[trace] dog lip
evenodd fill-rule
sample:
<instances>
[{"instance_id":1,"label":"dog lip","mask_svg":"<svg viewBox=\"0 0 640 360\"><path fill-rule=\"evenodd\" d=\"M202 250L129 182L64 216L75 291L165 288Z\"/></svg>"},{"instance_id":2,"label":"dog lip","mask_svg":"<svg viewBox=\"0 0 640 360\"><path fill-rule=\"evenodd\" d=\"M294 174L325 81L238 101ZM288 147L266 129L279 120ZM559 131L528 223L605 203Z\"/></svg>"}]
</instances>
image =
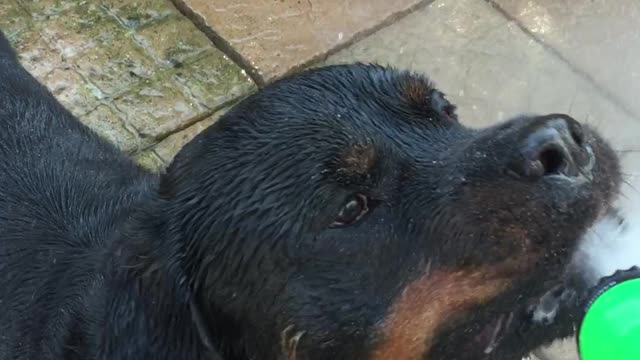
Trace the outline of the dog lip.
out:
<instances>
[{"instance_id":1,"label":"dog lip","mask_svg":"<svg viewBox=\"0 0 640 360\"><path fill-rule=\"evenodd\" d=\"M504 339L514 328L516 311L511 311L511 312L500 314L491 321L484 325L469 344L471 349L480 349L485 356L492 354L501 344Z\"/></svg>"},{"instance_id":2,"label":"dog lip","mask_svg":"<svg viewBox=\"0 0 640 360\"><path fill-rule=\"evenodd\" d=\"M484 350L484 354L488 354L492 353L499 344L502 337L503 332L503 327L508 328L510 322L513 316L511 312L509 315L509 319L505 325L505 316L504 314L499 317L497 321L497 324L493 326L489 326L488 330L489 329L493 328L491 337L487 345Z\"/></svg>"}]
</instances>

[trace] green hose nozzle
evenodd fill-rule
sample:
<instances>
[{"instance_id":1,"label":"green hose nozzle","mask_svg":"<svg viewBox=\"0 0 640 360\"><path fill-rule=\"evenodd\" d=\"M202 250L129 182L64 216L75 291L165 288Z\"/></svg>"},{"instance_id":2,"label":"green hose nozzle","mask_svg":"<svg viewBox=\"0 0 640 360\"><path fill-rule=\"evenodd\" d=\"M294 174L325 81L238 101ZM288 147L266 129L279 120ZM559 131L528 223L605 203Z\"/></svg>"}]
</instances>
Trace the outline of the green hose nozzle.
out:
<instances>
[{"instance_id":1,"label":"green hose nozzle","mask_svg":"<svg viewBox=\"0 0 640 360\"><path fill-rule=\"evenodd\" d=\"M594 290L585 308L584 315L578 333L578 346L581 360L640 360L640 269L635 267L625 271L618 271L613 275L602 280Z\"/></svg>"}]
</instances>

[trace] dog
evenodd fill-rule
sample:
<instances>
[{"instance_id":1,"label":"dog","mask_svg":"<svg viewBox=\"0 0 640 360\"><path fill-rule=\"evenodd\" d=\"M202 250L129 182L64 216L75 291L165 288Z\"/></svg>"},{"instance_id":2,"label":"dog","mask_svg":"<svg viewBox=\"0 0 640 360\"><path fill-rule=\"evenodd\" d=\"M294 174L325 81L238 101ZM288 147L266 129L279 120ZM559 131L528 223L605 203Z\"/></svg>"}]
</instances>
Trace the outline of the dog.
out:
<instances>
[{"instance_id":1,"label":"dog","mask_svg":"<svg viewBox=\"0 0 640 360\"><path fill-rule=\"evenodd\" d=\"M371 360L412 360L519 359L540 345L571 334L575 318L572 305L550 324L535 321L535 307L542 297L563 288L580 239L607 213L620 190L621 174L617 155L596 131L565 114L523 115L486 129L470 129L459 121L455 107L425 76L373 64L343 64L307 70L273 82L236 105L217 122L185 145L162 174L149 173L82 124L24 69L5 37L0 43L0 359L56 359L313 360L336 359Z\"/></svg>"}]
</instances>

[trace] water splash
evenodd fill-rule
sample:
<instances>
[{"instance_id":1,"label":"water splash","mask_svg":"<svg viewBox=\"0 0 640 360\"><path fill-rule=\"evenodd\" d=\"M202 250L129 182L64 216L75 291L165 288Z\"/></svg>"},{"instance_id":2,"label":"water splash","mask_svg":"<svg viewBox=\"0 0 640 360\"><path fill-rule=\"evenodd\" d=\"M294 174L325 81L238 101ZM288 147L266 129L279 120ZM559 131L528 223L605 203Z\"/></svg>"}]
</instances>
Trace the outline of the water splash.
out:
<instances>
[{"instance_id":1,"label":"water splash","mask_svg":"<svg viewBox=\"0 0 640 360\"><path fill-rule=\"evenodd\" d=\"M574 262L582 272L584 277L588 284L593 286L603 277L611 275L617 270L623 270L635 266L640 266L640 203L625 209L622 213L622 219L615 216L608 216L596 223L584 237L574 257Z\"/></svg>"}]
</instances>

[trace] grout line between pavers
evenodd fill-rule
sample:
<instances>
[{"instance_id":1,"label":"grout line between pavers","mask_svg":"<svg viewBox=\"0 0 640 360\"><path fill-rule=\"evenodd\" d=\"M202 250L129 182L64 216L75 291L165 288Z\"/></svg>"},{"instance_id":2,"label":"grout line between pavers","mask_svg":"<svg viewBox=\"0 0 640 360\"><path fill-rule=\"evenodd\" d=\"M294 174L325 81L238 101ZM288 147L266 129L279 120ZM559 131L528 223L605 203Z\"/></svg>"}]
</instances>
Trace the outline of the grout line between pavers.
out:
<instances>
[{"instance_id":1,"label":"grout line between pavers","mask_svg":"<svg viewBox=\"0 0 640 360\"><path fill-rule=\"evenodd\" d=\"M164 167L168 166L170 162L173 159L166 159L158 154L156 150L157 149L149 149L148 152L152 155L150 156L155 156L156 158L162 162ZM134 155L139 155L144 153L145 152L141 151Z\"/></svg>"},{"instance_id":2,"label":"grout line between pavers","mask_svg":"<svg viewBox=\"0 0 640 360\"><path fill-rule=\"evenodd\" d=\"M524 33L547 51L565 64L576 74L595 87L597 92L616 106L626 115L635 120L640 120L640 117L621 100L604 86L599 83L593 76L586 71L582 69L565 57L560 51L543 40L528 28L520 21L505 10L494 0L481 0L487 3L502 16L511 22L512 22Z\"/></svg>"},{"instance_id":3,"label":"grout line between pavers","mask_svg":"<svg viewBox=\"0 0 640 360\"><path fill-rule=\"evenodd\" d=\"M135 154L142 153L149 150L153 150L156 146L169 137L196 125L198 123L203 121L219 112L236 104L251 94L250 92L234 98L222 103L214 108L210 108L192 117L179 126L154 138L152 143L139 149Z\"/></svg>"},{"instance_id":4,"label":"grout line between pavers","mask_svg":"<svg viewBox=\"0 0 640 360\"><path fill-rule=\"evenodd\" d=\"M266 81L259 73L258 69L251 65L249 61L233 48L233 46L208 25L205 19L199 14L195 12L182 0L170 0L176 8L210 39L215 46L245 71L250 78L255 82L258 87L265 87ZM330 56L366 38L404 18L408 15L431 4L434 0L422 0L411 6L406 9L393 13L378 23L370 27L357 32L348 40L330 49L325 53L316 56L300 64L289 69L279 77L285 76L313 65L326 59Z\"/></svg>"},{"instance_id":5,"label":"grout line between pavers","mask_svg":"<svg viewBox=\"0 0 640 360\"><path fill-rule=\"evenodd\" d=\"M194 11L182 0L169 0L176 8L179 12L189 20L202 32L206 35L216 48L222 52L232 60L237 65L242 68L255 84L259 87L263 87L266 83L264 79L259 73L258 69L251 65L249 61L233 48L233 46L208 25L206 20L199 14Z\"/></svg>"}]
</instances>

